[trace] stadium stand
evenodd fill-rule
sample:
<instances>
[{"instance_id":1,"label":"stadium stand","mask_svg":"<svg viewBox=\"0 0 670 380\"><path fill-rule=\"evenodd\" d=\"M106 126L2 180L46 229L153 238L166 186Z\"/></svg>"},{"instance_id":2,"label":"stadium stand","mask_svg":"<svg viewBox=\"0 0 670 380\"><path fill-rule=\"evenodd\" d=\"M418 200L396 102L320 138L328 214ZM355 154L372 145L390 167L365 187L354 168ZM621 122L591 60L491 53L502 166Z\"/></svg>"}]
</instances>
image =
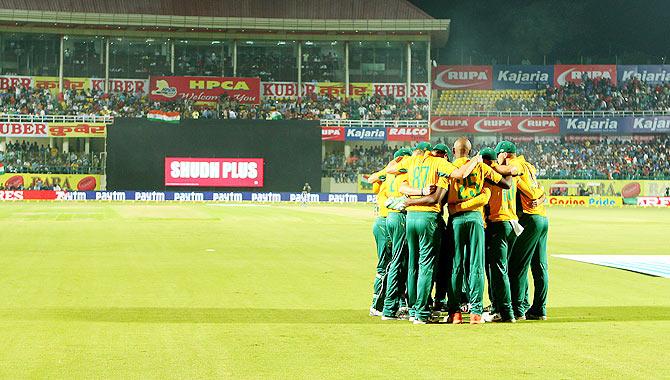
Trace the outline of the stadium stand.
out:
<instances>
[{"instance_id":1,"label":"stadium stand","mask_svg":"<svg viewBox=\"0 0 670 380\"><path fill-rule=\"evenodd\" d=\"M433 116L452 115L481 111L517 111L521 112L544 111L670 111L670 83L658 84L649 84L634 78L623 82L618 85L613 85L608 79L595 79L585 78L581 84L569 83L563 86L548 86L544 89L532 90L443 90L437 92L433 110Z\"/></svg>"},{"instance_id":2,"label":"stadium stand","mask_svg":"<svg viewBox=\"0 0 670 380\"><path fill-rule=\"evenodd\" d=\"M202 106L187 100L175 102L155 102L150 100L148 96L135 93L106 93L102 91L80 90L66 90L57 95L45 89L27 89L15 87L0 91L0 116L17 114L28 115L67 115L133 117L145 117L150 110L174 111L179 112L183 118L265 119L306 119L315 120L323 118L328 119L381 120L428 120L429 106L427 100L414 99L408 102L398 98L377 96L363 97L359 99L342 100L337 98L321 96L304 97L300 99L264 99L260 105L245 105L223 96L217 104Z\"/></svg>"},{"instance_id":3,"label":"stadium stand","mask_svg":"<svg viewBox=\"0 0 670 380\"><path fill-rule=\"evenodd\" d=\"M525 155L526 159L538 166L538 178L607 179L661 179L670 178L670 138L663 136L643 141L622 137L616 137L573 141L566 137L534 142L516 142L519 153ZM326 155L323 162L323 177L333 177L338 182L355 182L359 174L365 175L377 171L392 159L394 149L385 144L373 147L354 146L348 157L332 153ZM456 137L449 139L441 138L433 141L447 144L450 147ZM486 146L476 142L473 149L477 151Z\"/></svg>"}]
</instances>

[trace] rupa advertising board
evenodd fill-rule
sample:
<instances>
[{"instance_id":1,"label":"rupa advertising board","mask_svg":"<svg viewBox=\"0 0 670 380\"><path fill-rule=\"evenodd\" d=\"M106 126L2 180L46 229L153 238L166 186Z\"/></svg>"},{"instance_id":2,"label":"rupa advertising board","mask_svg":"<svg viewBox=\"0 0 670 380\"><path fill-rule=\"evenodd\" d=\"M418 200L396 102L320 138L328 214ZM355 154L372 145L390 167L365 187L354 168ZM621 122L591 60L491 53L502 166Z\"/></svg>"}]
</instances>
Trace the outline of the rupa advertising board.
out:
<instances>
[{"instance_id":1,"label":"rupa advertising board","mask_svg":"<svg viewBox=\"0 0 670 380\"><path fill-rule=\"evenodd\" d=\"M433 69L433 77L432 88L440 90L455 90L460 89L464 90L475 89L493 89L493 66L443 66L441 65Z\"/></svg>"},{"instance_id":2,"label":"rupa advertising board","mask_svg":"<svg viewBox=\"0 0 670 380\"><path fill-rule=\"evenodd\" d=\"M602 79L609 79L613 85L617 85L617 69L616 65L554 65L554 86L563 86L569 83L580 84L582 83L584 78L588 78L593 80Z\"/></svg>"},{"instance_id":3,"label":"rupa advertising board","mask_svg":"<svg viewBox=\"0 0 670 380\"><path fill-rule=\"evenodd\" d=\"M485 134L496 133L519 134L558 134L560 130L560 123L559 118L553 117L479 117L457 116L432 117L431 128L432 132L437 133L462 133Z\"/></svg>"}]
</instances>

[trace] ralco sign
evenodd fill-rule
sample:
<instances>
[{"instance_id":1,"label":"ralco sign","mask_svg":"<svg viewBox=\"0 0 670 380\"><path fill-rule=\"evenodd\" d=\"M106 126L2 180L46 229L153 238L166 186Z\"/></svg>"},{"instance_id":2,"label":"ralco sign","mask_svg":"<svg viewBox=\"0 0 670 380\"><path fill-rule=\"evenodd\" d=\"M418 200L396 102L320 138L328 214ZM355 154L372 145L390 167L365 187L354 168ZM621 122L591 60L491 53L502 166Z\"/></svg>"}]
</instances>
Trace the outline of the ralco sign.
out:
<instances>
[{"instance_id":1,"label":"ralco sign","mask_svg":"<svg viewBox=\"0 0 670 380\"><path fill-rule=\"evenodd\" d=\"M209 187L263 187L264 171L264 160L260 158L239 159L235 158L185 158L165 157L165 186L186 186Z\"/></svg>"},{"instance_id":2,"label":"ralco sign","mask_svg":"<svg viewBox=\"0 0 670 380\"><path fill-rule=\"evenodd\" d=\"M387 130L387 141L428 141L430 138L430 132L429 128L423 127L388 127Z\"/></svg>"}]
</instances>

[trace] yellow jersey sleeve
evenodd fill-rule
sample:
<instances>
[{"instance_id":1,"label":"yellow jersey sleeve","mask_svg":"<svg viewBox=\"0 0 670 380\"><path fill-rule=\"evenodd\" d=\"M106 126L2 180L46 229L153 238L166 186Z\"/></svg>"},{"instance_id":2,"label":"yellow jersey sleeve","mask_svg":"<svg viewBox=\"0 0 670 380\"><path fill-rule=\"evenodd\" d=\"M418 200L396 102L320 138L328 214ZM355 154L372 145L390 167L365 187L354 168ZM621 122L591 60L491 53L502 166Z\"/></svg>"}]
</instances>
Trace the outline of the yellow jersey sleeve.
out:
<instances>
[{"instance_id":1,"label":"yellow jersey sleeve","mask_svg":"<svg viewBox=\"0 0 670 380\"><path fill-rule=\"evenodd\" d=\"M517 183L517 188L525 195L529 198L532 199L537 199L541 197L544 193L543 189L541 187L535 188L530 187L526 182L522 180L518 180Z\"/></svg>"},{"instance_id":2,"label":"yellow jersey sleeve","mask_svg":"<svg viewBox=\"0 0 670 380\"><path fill-rule=\"evenodd\" d=\"M494 170L488 165L484 163L480 163L482 171L483 176L488 179L494 182L494 183L498 183L503 180L503 176Z\"/></svg>"},{"instance_id":3,"label":"yellow jersey sleeve","mask_svg":"<svg viewBox=\"0 0 670 380\"><path fill-rule=\"evenodd\" d=\"M485 187L482 192L482 193L475 197L460 203L456 204L454 207L455 212L474 211L479 210L488 204L491 196L491 191L489 187Z\"/></svg>"},{"instance_id":4,"label":"yellow jersey sleeve","mask_svg":"<svg viewBox=\"0 0 670 380\"><path fill-rule=\"evenodd\" d=\"M447 160L446 159L442 159L438 168L438 174L441 176L445 177L449 177L451 173L457 169L457 167Z\"/></svg>"},{"instance_id":5,"label":"yellow jersey sleeve","mask_svg":"<svg viewBox=\"0 0 670 380\"><path fill-rule=\"evenodd\" d=\"M372 186L372 191L374 194L378 194L380 190L381 186L380 182L374 182Z\"/></svg>"}]
</instances>

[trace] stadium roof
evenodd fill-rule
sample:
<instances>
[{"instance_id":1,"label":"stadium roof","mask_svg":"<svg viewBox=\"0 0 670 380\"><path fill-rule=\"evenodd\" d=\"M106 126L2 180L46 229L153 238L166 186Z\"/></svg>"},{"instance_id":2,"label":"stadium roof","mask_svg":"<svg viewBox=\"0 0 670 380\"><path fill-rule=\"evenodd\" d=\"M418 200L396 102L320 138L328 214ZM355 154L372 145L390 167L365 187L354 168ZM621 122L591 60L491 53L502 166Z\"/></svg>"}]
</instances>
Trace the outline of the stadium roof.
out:
<instances>
[{"instance_id":1,"label":"stadium roof","mask_svg":"<svg viewBox=\"0 0 670 380\"><path fill-rule=\"evenodd\" d=\"M378 19L393 20L397 19L410 20L434 19L406 0L381 0L371 1L349 0L193 0L89 0L85 1L61 0L0 0L0 8L7 9L76 13L135 14L155 15L258 18L303 19L348 19L357 20Z\"/></svg>"},{"instance_id":2,"label":"stadium roof","mask_svg":"<svg viewBox=\"0 0 670 380\"><path fill-rule=\"evenodd\" d=\"M126 0L90 0L86 1L68 0L0 0L0 29L22 31L31 28L35 31L91 34L136 33L180 36L190 33L224 33L228 35L257 33L344 34L363 34L385 35L396 34L432 35L435 42L439 44L447 43L450 20L433 18L406 0L363 1L355 0L285 0L280 2L269 0Z\"/></svg>"}]
</instances>

